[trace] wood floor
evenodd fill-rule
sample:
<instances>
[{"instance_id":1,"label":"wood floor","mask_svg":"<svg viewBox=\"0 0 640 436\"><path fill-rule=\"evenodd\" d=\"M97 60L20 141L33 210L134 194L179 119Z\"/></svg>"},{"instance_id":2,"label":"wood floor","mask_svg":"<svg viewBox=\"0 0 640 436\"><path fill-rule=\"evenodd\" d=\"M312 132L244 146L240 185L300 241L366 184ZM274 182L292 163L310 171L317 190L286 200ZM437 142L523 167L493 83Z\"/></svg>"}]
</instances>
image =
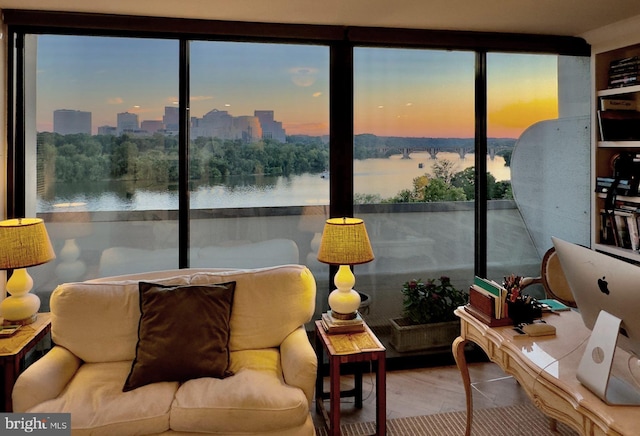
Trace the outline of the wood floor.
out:
<instances>
[{"instance_id":1,"label":"wood floor","mask_svg":"<svg viewBox=\"0 0 640 436\"><path fill-rule=\"evenodd\" d=\"M416 416L446 412L466 410L464 391L460 374L456 365L436 367L387 371L387 419L409 416ZM508 406L528 402L528 397L514 379L506 374L495 364L487 362L470 363L469 368L472 384L474 409ZM353 398L343 398L341 404L341 423L348 423L375 421L375 375L371 373L363 375L363 409L354 408ZM352 376L343 376L341 382L346 390L352 387ZM312 405L313 421L318 425L322 423L321 417L315 412L315 404ZM325 390L328 390L328 378L325 378Z\"/></svg>"}]
</instances>

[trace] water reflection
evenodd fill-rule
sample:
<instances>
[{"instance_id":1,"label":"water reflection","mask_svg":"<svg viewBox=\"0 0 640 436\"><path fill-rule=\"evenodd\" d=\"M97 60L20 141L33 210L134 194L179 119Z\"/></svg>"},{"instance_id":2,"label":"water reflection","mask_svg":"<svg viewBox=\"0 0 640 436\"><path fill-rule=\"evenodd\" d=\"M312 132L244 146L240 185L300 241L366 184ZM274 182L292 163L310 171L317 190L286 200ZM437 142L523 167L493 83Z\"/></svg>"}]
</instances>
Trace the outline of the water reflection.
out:
<instances>
[{"instance_id":1,"label":"water reflection","mask_svg":"<svg viewBox=\"0 0 640 436\"><path fill-rule=\"evenodd\" d=\"M286 177L258 175L229 177L217 184L192 184L190 200L192 209L250 207L267 207L321 205L329 203L329 180L317 174L303 174ZM122 211L163 209L174 210L178 208L178 187L176 183L166 184L151 184L145 181L103 181L78 184L67 184L61 183L50 186L38 199L37 212L52 212L55 204L65 202L82 202L87 204L87 209L93 211ZM384 159L354 160L354 187L356 193L375 195L385 198L393 197L404 189L411 189L413 178L431 173L434 162L428 153L413 153L410 159L402 159L399 155ZM510 171L502 157L497 156L493 159L486 158L488 171L499 181L510 179ZM456 153L440 152L437 161L445 159L453 162L455 172L474 166L474 154L469 154L463 159Z\"/></svg>"}]
</instances>

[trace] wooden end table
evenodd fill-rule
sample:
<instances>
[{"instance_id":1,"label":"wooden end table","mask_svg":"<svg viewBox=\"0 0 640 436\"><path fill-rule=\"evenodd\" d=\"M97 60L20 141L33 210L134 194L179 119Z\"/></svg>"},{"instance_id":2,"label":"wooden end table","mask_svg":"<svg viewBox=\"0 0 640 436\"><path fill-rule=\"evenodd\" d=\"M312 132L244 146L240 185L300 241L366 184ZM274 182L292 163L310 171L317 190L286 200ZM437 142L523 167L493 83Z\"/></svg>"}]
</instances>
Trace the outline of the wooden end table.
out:
<instances>
[{"instance_id":1,"label":"wooden end table","mask_svg":"<svg viewBox=\"0 0 640 436\"><path fill-rule=\"evenodd\" d=\"M316 409L323 417L330 436L337 436L341 435L340 426L340 400L341 396L340 385L340 370L342 364L361 362L372 362L376 377L376 435L382 436L386 434L386 349L365 323L365 332L345 334L330 334L326 333L321 320L315 322L316 351L319 360L316 384ZM326 353L329 363L330 376L329 395L329 409L328 413L324 406L325 396L323 382L322 365L324 353ZM356 374L356 385L354 395L361 408L362 396L362 384L357 382L361 374Z\"/></svg>"},{"instance_id":2,"label":"wooden end table","mask_svg":"<svg viewBox=\"0 0 640 436\"><path fill-rule=\"evenodd\" d=\"M2 383L3 381L3 395L0 399L0 409L4 412L12 412L12 391L16 381L22 370L22 360L28 352L34 348L50 331L51 327L51 317L50 313L38 313L37 319L34 323L23 326L10 337L0 338L0 366L3 372Z\"/></svg>"}]
</instances>

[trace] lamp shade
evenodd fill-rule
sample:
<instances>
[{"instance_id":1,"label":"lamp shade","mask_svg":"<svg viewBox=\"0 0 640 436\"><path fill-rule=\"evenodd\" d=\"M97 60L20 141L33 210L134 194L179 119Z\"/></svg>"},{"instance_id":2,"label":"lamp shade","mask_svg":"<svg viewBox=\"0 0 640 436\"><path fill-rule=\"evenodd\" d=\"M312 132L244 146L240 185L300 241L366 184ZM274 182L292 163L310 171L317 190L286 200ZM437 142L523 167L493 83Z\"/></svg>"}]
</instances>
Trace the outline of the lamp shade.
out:
<instances>
[{"instance_id":1,"label":"lamp shade","mask_svg":"<svg viewBox=\"0 0 640 436\"><path fill-rule=\"evenodd\" d=\"M48 236L46 228L42 219L36 218L19 218L0 221L0 270L25 268L45 263L55 258L55 253Z\"/></svg>"},{"instance_id":2,"label":"lamp shade","mask_svg":"<svg viewBox=\"0 0 640 436\"><path fill-rule=\"evenodd\" d=\"M331 218L326 221L317 257L319 261L325 263L333 265L354 265L366 263L374 260L374 256L364 222L358 218Z\"/></svg>"}]
</instances>

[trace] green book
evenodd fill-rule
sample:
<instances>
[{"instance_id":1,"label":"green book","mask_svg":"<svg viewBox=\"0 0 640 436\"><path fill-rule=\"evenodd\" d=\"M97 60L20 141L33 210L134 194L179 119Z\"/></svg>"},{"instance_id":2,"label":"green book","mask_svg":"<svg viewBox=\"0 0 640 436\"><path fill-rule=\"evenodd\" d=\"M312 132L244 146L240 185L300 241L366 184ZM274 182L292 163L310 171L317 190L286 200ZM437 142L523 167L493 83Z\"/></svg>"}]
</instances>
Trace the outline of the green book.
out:
<instances>
[{"instance_id":1,"label":"green book","mask_svg":"<svg viewBox=\"0 0 640 436\"><path fill-rule=\"evenodd\" d=\"M500 297L501 293L501 288L495 284L490 281L477 276L474 276L474 284L478 286L487 291L496 297Z\"/></svg>"},{"instance_id":2,"label":"green book","mask_svg":"<svg viewBox=\"0 0 640 436\"><path fill-rule=\"evenodd\" d=\"M537 300L541 303L548 306L550 311L567 311L571 309L570 307L554 299L540 299L542 300Z\"/></svg>"}]
</instances>

